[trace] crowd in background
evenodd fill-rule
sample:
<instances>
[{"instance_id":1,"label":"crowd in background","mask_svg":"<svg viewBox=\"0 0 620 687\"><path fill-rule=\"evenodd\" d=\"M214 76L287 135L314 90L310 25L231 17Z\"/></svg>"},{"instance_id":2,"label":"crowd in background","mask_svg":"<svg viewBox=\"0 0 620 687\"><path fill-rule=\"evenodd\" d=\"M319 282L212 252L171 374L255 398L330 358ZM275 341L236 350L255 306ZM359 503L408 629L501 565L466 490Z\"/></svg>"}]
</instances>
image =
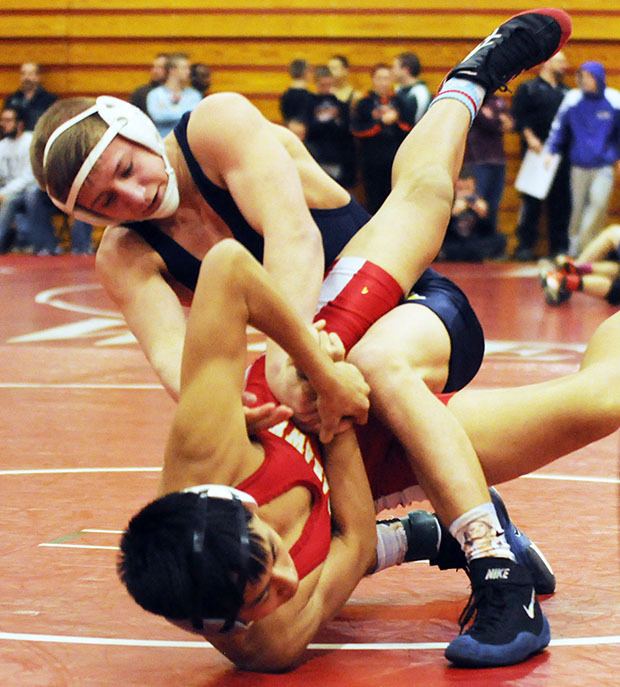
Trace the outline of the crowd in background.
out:
<instances>
[{"instance_id":1,"label":"crowd in background","mask_svg":"<svg viewBox=\"0 0 620 687\"><path fill-rule=\"evenodd\" d=\"M588 61L577 69L577 87L569 90L565 82L568 61L561 52L542 66L537 76L520 84L511 103L500 94L487 98L471 128L466 147L464 169L455 190L454 206L440 260L477 260L506 258L506 233L498 225L498 213L506 182L505 133L515 130L520 136L522 151L546 156L546 165L554 154L561 154L561 161L545 199L523 193L515 234L518 241L514 259L534 260L542 211L547 211L548 255L578 254L604 226L620 152L620 92L606 86L604 65ZM353 192L372 214L378 210L390 191L392 161L401 142L422 116L432 101L417 54L403 51L389 63L377 63L369 73L370 89L363 94L351 84L348 57L335 53L323 65L311 66L306 59L294 59L289 66L290 85L279 100L282 123L296 134L328 175ZM20 87L5 98L0 120L0 252L12 251L49 255L62 253L56 228L58 211L35 183L30 166L28 151L33 129L39 117L57 98L41 84L41 68L35 63L24 63L20 70ZM212 72L205 63L191 63L188 55L181 53L159 53L152 62L149 82L136 88L129 99L153 120L162 136L169 134L185 111L192 110L210 90ZM92 227L80 221L71 222L71 253L92 254Z\"/></svg>"}]
</instances>

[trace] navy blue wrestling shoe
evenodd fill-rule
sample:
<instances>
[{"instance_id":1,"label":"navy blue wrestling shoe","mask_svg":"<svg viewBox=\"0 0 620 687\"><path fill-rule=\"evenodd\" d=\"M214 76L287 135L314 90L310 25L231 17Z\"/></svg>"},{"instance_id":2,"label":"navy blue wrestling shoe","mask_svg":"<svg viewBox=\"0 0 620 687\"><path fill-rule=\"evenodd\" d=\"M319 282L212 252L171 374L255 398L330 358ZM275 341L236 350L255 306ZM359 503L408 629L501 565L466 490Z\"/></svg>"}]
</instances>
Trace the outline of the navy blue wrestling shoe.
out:
<instances>
[{"instance_id":1,"label":"navy blue wrestling shoe","mask_svg":"<svg viewBox=\"0 0 620 687\"><path fill-rule=\"evenodd\" d=\"M571 33L572 25L570 17L563 10L548 8L524 11L514 16L502 24L469 53L466 58L448 74L446 78L463 78L478 83L484 87L489 94L499 89L506 90L506 84L522 72L546 61L564 46Z\"/></svg>"},{"instance_id":2,"label":"navy blue wrestling shoe","mask_svg":"<svg viewBox=\"0 0 620 687\"><path fill-rule=\"evenodd\" d=\"M536 593L542 595L554 593L556 586L556 578L550 565L536 544L514 525L510 519L507 509L499 492L492 486L489 491L501 526L510 548L518 563L526 567L531 574Z\"/></svg>"},{"instance_id":3,"label":"navy blue wrestling shoe","mask_svg":"<svg viewBox=\"0 0 620 687\"><path fill-rule=\"evenodd\" d=\"M531 575L525 567L508 559L487 557L471 561L469 567L472 591L469 601L459 619L461 634L452 641L445 650L445 657L455 665L466 667L493 667L518 663L543 650L550 643L550 628L537 600Z\"/></svg>"}]
</instances>

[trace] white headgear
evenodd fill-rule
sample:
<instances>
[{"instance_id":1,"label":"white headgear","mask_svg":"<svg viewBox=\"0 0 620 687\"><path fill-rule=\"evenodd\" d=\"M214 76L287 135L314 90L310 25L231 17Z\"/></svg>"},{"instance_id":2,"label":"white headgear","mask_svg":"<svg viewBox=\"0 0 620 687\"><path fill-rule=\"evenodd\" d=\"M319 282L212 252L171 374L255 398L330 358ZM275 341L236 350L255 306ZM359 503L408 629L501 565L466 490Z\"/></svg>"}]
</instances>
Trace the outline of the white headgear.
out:
<instances>
[{"instance_id":1,"label":"white headgear","mask_svg":"<svg viewBox=\"0 0 620 687\"><path fill-rule=\"evenodd\" d=\"M98 96L95 104L57 127L46 142L42 164L45 170L51 148L58 137L74 125L93 114L98 114L109 127L86 158L73 181L69 194L65 203L52 196L48 183L47 192L53 203L64 212L84 221L97 224L110 224L110 218L76 207L76 200L84 182L101 155L117 134L148 149L162 157L168 177L168 181L162 202L155 212L145 219L153 219L167 217L175 212L179 203L179 196L175 173L166 154L163 140L151 119L138 108L127 102L111 96ZM45 175L49 178L50 172L46 170Z\"/></svg>"},{"instance_id":2,"label":"white headgear","mask_svg":"<svg viewBox=\"0 0 620 687\"><path fill-rule=\"evenodd\" d=\"M183 489L182 493L192 493L220 499L229 500L237 499L252 512L256 512L258 505L253 496L246 492L231 486L220 484L202 484Z\"/></svg>"}]
</instances>

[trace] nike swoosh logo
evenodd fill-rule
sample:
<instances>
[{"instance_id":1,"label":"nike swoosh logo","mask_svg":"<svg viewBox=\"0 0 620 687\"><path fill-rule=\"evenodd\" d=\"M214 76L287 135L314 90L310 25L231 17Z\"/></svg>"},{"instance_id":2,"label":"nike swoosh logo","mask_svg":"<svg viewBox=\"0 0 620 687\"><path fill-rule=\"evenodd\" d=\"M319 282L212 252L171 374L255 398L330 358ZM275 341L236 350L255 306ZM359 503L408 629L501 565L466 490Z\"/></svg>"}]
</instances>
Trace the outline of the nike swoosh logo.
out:
<instances>
[{"instance_id":1,"label":"nike swoosh logo","mask_svg":"<svg viewBox=\"0 0 620 687\"><path fill-rule=\"evenodd\" d=\"M530 603L526 606L522 606L527 615L533 620L535 616L535 592L533 588Z\"/></svg>"}]
</instances>

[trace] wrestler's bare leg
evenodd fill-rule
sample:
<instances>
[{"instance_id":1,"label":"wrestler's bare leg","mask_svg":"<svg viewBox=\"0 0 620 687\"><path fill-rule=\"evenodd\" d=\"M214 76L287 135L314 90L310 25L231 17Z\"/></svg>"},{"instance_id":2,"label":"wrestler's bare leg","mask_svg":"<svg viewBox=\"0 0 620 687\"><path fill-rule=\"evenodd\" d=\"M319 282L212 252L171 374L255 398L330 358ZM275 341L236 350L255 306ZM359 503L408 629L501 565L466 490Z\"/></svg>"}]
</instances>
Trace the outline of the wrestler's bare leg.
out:
<instances>
[{"instance_id":1,"label":"wrestler's bare leg","mask_svg":"<svg viewBox=\"0 0 620 687\"><path fill-rule=\"evenodd\" d=\"M604 261L607 256L611 251L616 250L620 244L620 224L615 224L606 228L585 247L582 252L574 261L578 264L586 262L597 262Z\"/></svg>"},{"instance_id":2,"label":"wrestler's bare leg","mask_svg":"<svg viewBox=\"0 0 620 687\"><path fill-rule=\"evenodd\" d=\"M582 275L582 290L583 292L593 296L602 299L606 298L611 288L613 282L613 278L596 274ZM601 264L609 264L607 263L597 263L597 266Z\"/></svg>"},{"instance_id":3,"label":"wrestler's bare leg","mask_svg":"<svg viewBox=\"0 0 620 687\"><path fill-rule=\"evenodd\" d=\"M450 354L450 339L442 322L433 312L423 306L408 305L399 307L376 322L349 354L349 359L361 368L371 387L371 402L373 409L394 432L406 449L421 484L441 518L448 524L465 512L489 500L485 478L468 437L455 419L430 391L441 391L447 379ZM452 208L454 182L461 166L470 117L467 107L456 101L444 101L434 104L402 144L394 162L392 192L380 210L349 243L342 256L366 257L391 273L406 294L439 251Z\"/></svg>"},{"instance_id":4,"label":"wrestler's bare leg","mask_svg":"<svg viewBox=\"0 0 620 687\"><path fill-rule=\"evenodd\" d=\"M442 244L452 206L454 184L462 164L465 142L470 123L470 112L459 102L447 100L434 104L402 143L395 158L393 169L393 188L385 203L369 221L348 243L341 255L367 258L387 271L400 285L404 293L408 293L411 287L437 255Z\"/></svg>"},{"instance_id":5,"label":"wrestler's bare leg","mask_svg":"<svg viewBox=\"0 0 620 687\"><path fill-rule=\"evenodd\" d=\"M456 394L451 400L448 407L465 429L473 444L490 484L502 482L533 471L561 456L578 449L615 431L620 427L620 313L616 313L600 325L589 342L579 371L566 377L537 384L508 389L464 390Z\"/></svg>"}]
</instances>

